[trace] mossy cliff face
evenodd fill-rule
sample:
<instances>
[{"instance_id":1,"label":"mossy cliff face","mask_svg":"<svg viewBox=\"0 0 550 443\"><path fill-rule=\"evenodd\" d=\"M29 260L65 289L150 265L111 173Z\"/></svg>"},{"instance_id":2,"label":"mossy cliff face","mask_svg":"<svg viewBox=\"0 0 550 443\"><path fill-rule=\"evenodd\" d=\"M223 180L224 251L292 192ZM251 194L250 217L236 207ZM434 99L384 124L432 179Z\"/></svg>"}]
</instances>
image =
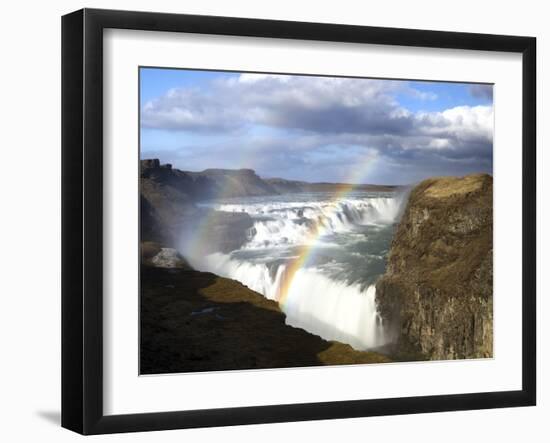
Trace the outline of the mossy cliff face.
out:
<instances>
[{"instance_id":1,"label":"mossy cliff face","mask_svg":"<svg viewBox=\"0 0 550 443\"><path fill-rule=\"evenodd\" d=\"M492 177L484 173L458 178L434 178L423 181L411 191L408 204L395 234L388 257L386 272L376 285L378 306L382 317L394 339L397 354L405 358L432 359L451 359L491 357L493 352L493 268L493 232Z\"/></svg>"}]
</instances>

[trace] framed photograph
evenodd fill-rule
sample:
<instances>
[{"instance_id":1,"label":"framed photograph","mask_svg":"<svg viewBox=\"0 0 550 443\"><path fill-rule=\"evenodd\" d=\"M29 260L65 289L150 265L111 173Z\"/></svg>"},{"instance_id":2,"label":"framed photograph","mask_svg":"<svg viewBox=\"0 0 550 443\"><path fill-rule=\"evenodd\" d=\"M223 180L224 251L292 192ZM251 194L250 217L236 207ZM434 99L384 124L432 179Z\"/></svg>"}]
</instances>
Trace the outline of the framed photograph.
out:
<instances>
[{"instance_id":1,"label":"framed photograph","mask_svg":"<svg viewBox=\"0 0 550 443\"><path fill-rule=\"evenodd\" d=\"M536 177L536 39L523 37L218 17L84 9L62 17L62 198L62 426L83 434L94 434L522 406L536 404Z\"/></svg>"}]
</instances>

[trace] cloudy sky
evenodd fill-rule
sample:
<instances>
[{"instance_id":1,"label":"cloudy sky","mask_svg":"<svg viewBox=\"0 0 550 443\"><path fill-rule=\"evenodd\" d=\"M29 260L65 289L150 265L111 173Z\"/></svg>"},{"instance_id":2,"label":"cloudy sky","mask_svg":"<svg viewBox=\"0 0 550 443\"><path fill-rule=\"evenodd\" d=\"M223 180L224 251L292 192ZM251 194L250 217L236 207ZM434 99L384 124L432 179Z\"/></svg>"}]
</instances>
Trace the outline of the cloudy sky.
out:
<instances>
[{"instance_id":1,"label":"cloudy sky","mask_svg":"<svg viewBox=\"0 0 550 443\"><path fill-rule=\"evenodd\" d=\"M487 85L455 83L238 73L142 68L140 77L141 117L141 158L157 158L182 170L202 170L208 168L252 168L262 177L279 177L296 180L387 184L409 184L430 176L459 175L475 172L492 172L493 118L492 86Z\"/></svg>"}]
</instances>

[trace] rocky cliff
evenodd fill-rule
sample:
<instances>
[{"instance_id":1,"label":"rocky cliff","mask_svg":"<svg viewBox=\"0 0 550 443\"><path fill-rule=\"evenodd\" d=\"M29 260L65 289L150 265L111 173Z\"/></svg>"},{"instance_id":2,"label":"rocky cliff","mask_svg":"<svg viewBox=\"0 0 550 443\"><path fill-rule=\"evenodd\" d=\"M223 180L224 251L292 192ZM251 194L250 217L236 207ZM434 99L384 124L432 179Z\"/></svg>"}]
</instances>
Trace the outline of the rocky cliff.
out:
<instances>
[{"instance_id":1,"label":"rocky cliff","mask_svg":"<svg viewBox=\"0 0 550 443\"><path fill-rule=\"evenodd\" d=\"M386 271L376 286L378 307L385 325L392 335L395 346L394 352L404 359L451 359L491 357L493 352L493 291L492 280L493 232L492 177L484 173L458 178L436 178L423 181L411 191L408 203L394 237L388 257Z\"/></svg>"},{"instance_id":2,"label":"rocky cliff","mask_svg":"<svg viewBox=\"0 0 550 443\"><path fill-rule=\"evenodd\" d=\"M174 168L169 164L161 164L158 159L141 160L141 178L143 183L151 182L168 186L179 193L178 198L184 195L188 202L193 202L216 198L226 198L256 196L278 194L277 190L261 178L251 169L208 169L199 172L178 170Z\"/></svg>"},{"instance_id":3,"label":"rocky cliff","mask_svg":"<svg viewBox=\"0 0 550 443\"><path fill-rule=\"evenodd\" d=\"M231 213L198 207L195 203L199 200L210 197L217 187L216 183L207 176L193 176L188 173L174 169L169 165L161 165L157 159L141 161L140 182L140 231L141 241L152 241L180 248L184 239L191 240L200 229L208 231L208 242L201 242L201 253L209 253L215 251L227 252L239 248L247 239L247 230L253 227L252 217L245 213Z\"/></svg>"}]
</instances>

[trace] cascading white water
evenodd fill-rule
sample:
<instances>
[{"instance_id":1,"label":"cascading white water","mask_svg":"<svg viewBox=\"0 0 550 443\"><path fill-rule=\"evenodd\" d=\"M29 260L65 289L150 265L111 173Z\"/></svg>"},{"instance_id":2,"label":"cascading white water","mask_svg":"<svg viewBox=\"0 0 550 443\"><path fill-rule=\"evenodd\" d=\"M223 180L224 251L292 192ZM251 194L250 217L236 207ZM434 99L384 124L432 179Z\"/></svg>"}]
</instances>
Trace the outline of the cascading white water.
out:
<instances>
[{"instance_id":1,"label":"cascading white water","mask_svg":"<svg viewBox=\"0 0 550 443\"><path fill-rule=\"evenodd\" d=\"M350 284L340 281L335 281L321 274L318 270L304 268L296 272L282 308L287 317L287 324L302 328L327 340L335 340L347 343L357 349L367 349L384 345L384 331L375 305L375 285L369 285L366 290L362 290L359 284ZM272 300L279 300L282 278L285 271L285 265L279 266L273 275L265 264L254 264L231 259L227 254L216 253L208 256L198 265L219 275L237 280L253 290Z\"/></svg>"},{"instance_id":2,"label":"cascading white water","mask_svg":"<svg viewBox=\"0 0 550 443\"><path fill-rule=\"evenodd\" d=\"M382 324L376 309L374 281L384 270L384 256L391 240L392 226L400 214L403 197L371 194L333 201L325 196L297 195L279 196L273 201L242 200L237 202L209 203L209 207L228 212L247 212L254 220L254 228L250 233L250 241L239 250L228 254L216 253L203 257L190 257L191 264L196 268L237 280L269 299L281 301L281 306L287 317L287 323L321 336L325 339L341 341L361 350L383 345L386 341ZM292 280L288 288L282 288L285 274L299 255L304 253L304 245L309 245L303 266L292 274ZM311 236L315 224L317 235Z\"/></svg>"},{"instance_id":3,"label":"cascading white water","mask_svg":"<svg viewBox=\"0 0 550 443\"><path fill-rule=\"evenodd\" d=\"M368 349L383 345L385 341L383 328L376 308L375 297L376 290L374 285L370 285L363 292L358 284L350 285L332 280L316 272L303 269L297 272L290 288L284 308L287 317L287 321L290 325L303 328L328 340L335 340L349 344L357 349Z\"/></svg>"},{"instance_id":4,"label":"cascading white water","mask_svg":"<svg viewBox=\"0 0 550 443\"><path fill-rule=\"evenodd\" d=\"M228 254L216 253L207 256L200 260L193 260L191 264L200 269L204 269L224 277L231 278L239 281L251 289L262 294L267 298L271 300L277 300L278 298L282 275L285 270L285 266L279 266L274 277L270 272L266 264L235 260Z\"/></svg>"},{"instance_id":5,"label":"cascading white water","mask_svg":"<svg viewBox=\"0 0 550 443\"><path fill-rule=\"evenodd\" d=\"M320 235L334 234L348 232L358 225L371 224L392 224L396 219L401 207L401 198L380 197L366 200L356 199L345 199L334 202L330 201L311 201L307 202L234 204L210 204L211 208L227 212L245 212L255 218L253 237L245 247L252 248L293 244L298 245L313 241L310 236L312 222L317 222Z\"/></svg>"}]
</instances>

